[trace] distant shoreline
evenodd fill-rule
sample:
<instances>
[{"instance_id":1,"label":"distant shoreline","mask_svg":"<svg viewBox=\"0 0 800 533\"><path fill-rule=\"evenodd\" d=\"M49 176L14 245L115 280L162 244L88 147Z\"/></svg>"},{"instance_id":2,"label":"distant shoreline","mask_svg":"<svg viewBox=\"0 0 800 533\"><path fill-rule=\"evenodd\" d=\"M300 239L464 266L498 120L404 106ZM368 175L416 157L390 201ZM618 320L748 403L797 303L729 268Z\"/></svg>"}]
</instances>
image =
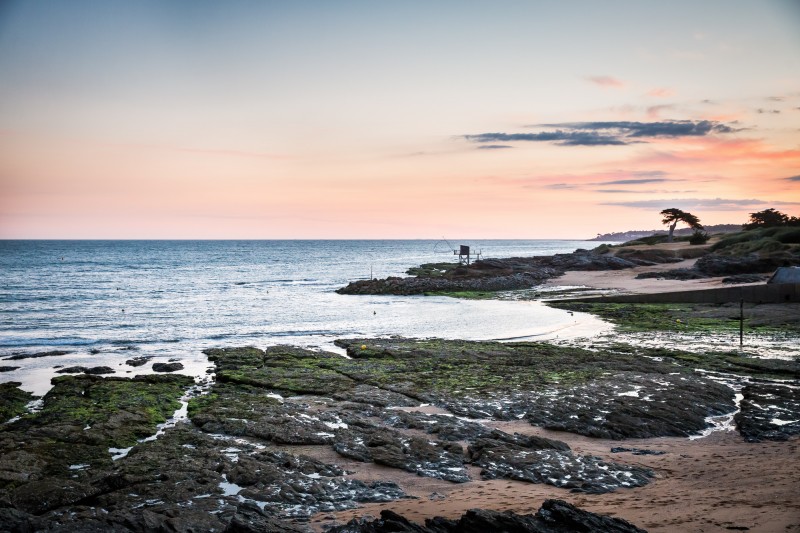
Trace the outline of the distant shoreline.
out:
<instances>
[{"instance_id":1,"label":"distant shoreline","mask_svg":"<svg viewBox=\"0 0 800 533\"><path fill-rule=\"evenodd\" d=\"M599 234L594 238L587 240L594 241L602 241L623 242L640 239L654 235L667 235L668 231L661 229L654 229L652 230L630 230L622 232L615 232ZM737 232L742 230L742 224L720 224L714 225L704 226L704 231L710 234L723 233L730 233ZM689 228L681 228L674 231L674 236L688 236L692 234L693 230Z\"/></svg>"}]
</instances>

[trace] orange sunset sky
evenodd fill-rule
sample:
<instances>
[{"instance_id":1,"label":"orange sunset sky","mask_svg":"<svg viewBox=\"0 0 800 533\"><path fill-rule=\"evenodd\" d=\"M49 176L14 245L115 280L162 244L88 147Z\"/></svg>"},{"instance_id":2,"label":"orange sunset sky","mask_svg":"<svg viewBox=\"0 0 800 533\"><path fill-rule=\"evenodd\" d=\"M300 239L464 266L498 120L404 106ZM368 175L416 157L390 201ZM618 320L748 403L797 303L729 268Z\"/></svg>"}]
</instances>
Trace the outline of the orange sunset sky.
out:
<instances>
[{"instance_id":1,"label":"orange sunset sky","mask_svg":"<svg viewBox=\"0 0 800 533\"><path fill-rule=\"evenodd\" d=\"M746 222L749 213L771 207L800 216L800 2L790 0L641 2L637 1L301 1L36 1L0 2L0 238L546 238L592 238L596 233L661 227L658 211L674 206L693 212L706 224Z\"/></svg>"}]
</instances>

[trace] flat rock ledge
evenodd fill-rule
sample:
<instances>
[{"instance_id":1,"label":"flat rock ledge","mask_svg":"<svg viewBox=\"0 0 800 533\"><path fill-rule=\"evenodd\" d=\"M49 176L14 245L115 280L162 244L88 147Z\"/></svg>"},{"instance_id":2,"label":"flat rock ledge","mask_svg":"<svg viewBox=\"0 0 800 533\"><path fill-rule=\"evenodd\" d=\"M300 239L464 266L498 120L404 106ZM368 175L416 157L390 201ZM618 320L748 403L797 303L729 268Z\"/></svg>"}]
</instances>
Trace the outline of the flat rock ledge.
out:
<instances>
[{"instance_id":1,"label":"flat rock ledge","mask_svg":"<svg viewBox=\"0 0 800 533\"><path fill-rule=\"evenodd\" d=\"M511 343L392 339L351 339L339 341L351 357L287 346L206 350L215 367L216 381L196 384L192 378L176 374L145 375L131 378L72 375L55 377L39 411L27 411L33 397L11 382L0 387L5 408L0 429L0 527L13 531L310 531L309 521L317 514L408 498L401 484L369 478L359 464L372 463L454 483L469 483L473 476L552 485L554 491L599 493L636 489L652 480L653 473L636 465L634 457L614 450L600 457L576 453L564 441L501 431L492 423L523 422L587 435L614 438L691 435L710 426L707 417L734 412L733 390L695 371L707 362L701 356L662 351L590 351L541 343ZM473 510L457 521L434 518L422 527L389 513L377 521L353 521L340 531L640 531L633 526L556 502L546 503L535 516ZM735 425L748 440L780 440L799 433L797 388L753 377L747 381ZM423 402L438 413L420 411Z\"/></svg>"}]
</instances>

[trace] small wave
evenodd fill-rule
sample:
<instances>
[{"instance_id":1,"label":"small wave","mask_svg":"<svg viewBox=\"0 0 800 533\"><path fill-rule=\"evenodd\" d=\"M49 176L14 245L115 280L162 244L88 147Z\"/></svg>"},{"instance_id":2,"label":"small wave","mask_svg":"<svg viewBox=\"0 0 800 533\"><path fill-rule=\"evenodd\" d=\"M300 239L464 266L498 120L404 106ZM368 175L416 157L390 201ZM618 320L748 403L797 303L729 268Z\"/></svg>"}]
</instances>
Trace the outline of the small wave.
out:
<instances>
[{"instance_id":1,"label":"small wave","mask_svg":"<svg viewBox=\"0 0 800 533\"><path fill-rule=\"evenodd\" d=\"M17 339L9 338L2 339L0 342L0 348L14 348L24 346L86 346L95 344L99 341L77 337L69 337L67 338L21 338Z\"/></svg>"},{"instance_id":2,"label":"small wave","mask_svg":"<svg viewBox=\"0 0 800 533\"><path fill-rule=\"evenodd\" d=\"M104 339L96 342L101 343L107 343L115 346L122 345L128 346L133 345L145 344L176 343L182 342L185 339L175 338L165 339L153 338L148 339Z\"/></svg>"},{"instance_id":3,"label":"small wave","mask_svg":"<svg viewBox=\"0 0 800 533\"><path fill-rule=\"evenodd\" d=\"M269 333L265 336L289 337L300 336L342 336L347 333L341 331L325 330L302 330L300 331L295 331L273 332Z\"/></svg>"},{"instance_id":4,"label":"small wave","mask_svg":"<svg viewBox=\"0 0 800 533\"><path fill-rule=\"evenodd\" d=\"M220 340L233 337L239 336L241 335L235 334L217 334L215 335L207 336L206 338L210 340Z\"/></svg>"},{"instance_id":5,"label":"small wave","mask_svg":"<svg viewBox=\"0 0 800 533\"><path fill-rule=\"evenodd\" d=\"M47 337L45 338L3 338L0 342L0 348L16 348L28 346L32 347L49 346L71 346L90 347L102 345L110 345L115 347L124 346L133 346L143 344L147 345L152 344L173 343L179 343L186 339L175 338L165 339L153 339L141 340L125 339L121 340L104 338L100 339L92 339L80 337Z\"/></svg>"},{"instance_id":6,"label":"small wave","mask_svg":"<svg viewBox=\"0 0 800 533\"><path fill-rule=\"evenodd\" d=\"M281 279L267 280L262 283L268 284L289 285L298 285L311 286L315 285L324 284L325 282L319 279L305 278L301 279Z\"/></svg>"},{"instance_id":7,"label":"small wave","mask_svg":"<svg viewBox=\"0 0 800 533\"><path fill-rule=\"evenodd\" d=\"M348 332L337 330L289 330L291 331L268 332L223 333L221 333L204 337L208 340L221 340L239 338L248 338L259 337L263 338L278 337L328 336L332 336L336 337L347 336Z\"/></svg>"},{"instance_id":8,"label":"small wave","mask_svg":"<svg viewBox=\"0 0 800 533\"><path fill-rule=\"evenodd\" d=\"M82 301L92 301L96 298L89 298L82 294L78 295L65 293L63 294L35 295L19 294L13 297L0 297L0 303L9 303L22 304L38 302L56 302L60 303Z\"/></svg>"}]
</instances>

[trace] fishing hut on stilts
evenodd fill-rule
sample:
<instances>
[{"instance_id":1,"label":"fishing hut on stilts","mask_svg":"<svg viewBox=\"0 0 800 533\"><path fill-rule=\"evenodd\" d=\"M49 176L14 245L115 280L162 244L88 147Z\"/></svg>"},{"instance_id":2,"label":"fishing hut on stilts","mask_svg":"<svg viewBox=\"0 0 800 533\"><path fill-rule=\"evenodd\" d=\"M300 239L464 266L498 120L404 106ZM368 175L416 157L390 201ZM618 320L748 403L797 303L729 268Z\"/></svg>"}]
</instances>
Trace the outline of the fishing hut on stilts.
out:
<instances>
[{"instance_id":1,"label":"fishing hut on stilts","mask_svg":"<svg viewBox=\"0 0 800 533\"><path fill-rule=\"evenodd\" d=\"M443 237L442 242L446 244L449 249L459 258L459 264L469 266L473 258L479 261L482 257L482 251L480 250L475 251L471 246L462 244L457 248L451 245L449 241ZM442 250L438 250L439 244L438 242L435 248L434 246L434 253L447 253Z\"/></svg>"},{"instance_id":2,"label":"fishing hut on stilts","mask_svg":"<svg viewBox=\"0 0 800 533\"><path fill-rule=\"evenodd\" d=\"M459 264L464 265L465 263L468 267L470 264L470 257L471 253L470 250L470 246L466 245L460 245L458 250L454 250L454 255L458 255L459 259Z\"/></svg>"}]
</instances>

